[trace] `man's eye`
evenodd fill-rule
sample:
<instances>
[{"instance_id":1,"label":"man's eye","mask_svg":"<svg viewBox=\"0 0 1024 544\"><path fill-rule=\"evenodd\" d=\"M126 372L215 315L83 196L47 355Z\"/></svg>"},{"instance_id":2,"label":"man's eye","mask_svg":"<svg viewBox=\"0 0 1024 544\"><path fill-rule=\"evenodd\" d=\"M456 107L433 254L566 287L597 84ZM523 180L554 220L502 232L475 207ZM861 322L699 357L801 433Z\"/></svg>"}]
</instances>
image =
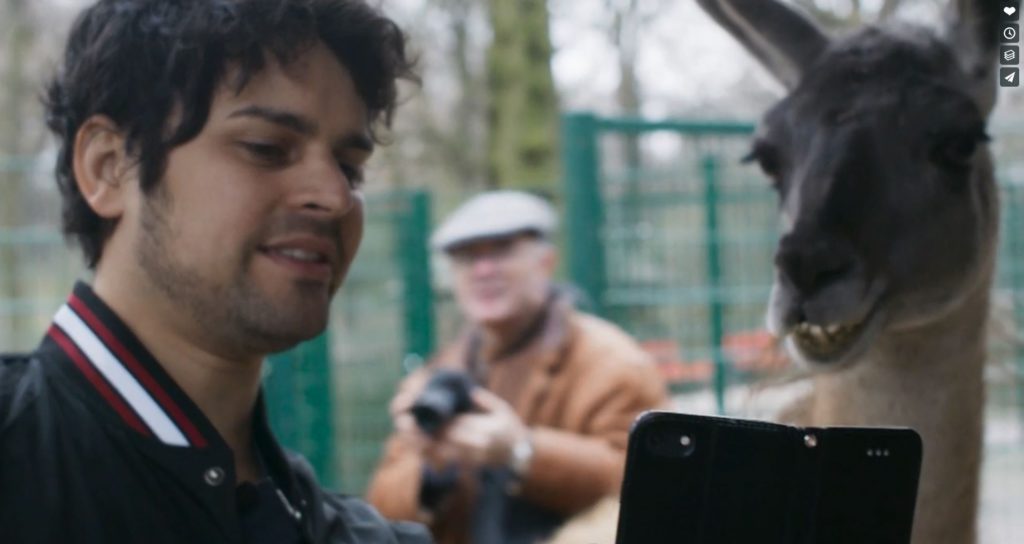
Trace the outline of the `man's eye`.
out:
<instances>
[{"instance_id":1,"label":"man's eye","mask_svg":"<svg viewBox=\"0 0 1024 544\"><path fill-rule=\"evenodd\" d=\"M241 142L240 144L250 156L260 162L270 165L277 165L284 164L288 158L288 153L287 149L279 145L259 142Z\"/></svg>"},{"instance_id":2,"label":"man's eye","mask_svg":"<svg viewBox=\"0 0 1024 544\"><path fill-rule=\"evenodd\" d=\"M343 163L339 163L339 167L344 175L345 175L349 183L353 188L357 188L361 187L364 181L364 173L362 168Z\"/></svg>"}]
</instances>

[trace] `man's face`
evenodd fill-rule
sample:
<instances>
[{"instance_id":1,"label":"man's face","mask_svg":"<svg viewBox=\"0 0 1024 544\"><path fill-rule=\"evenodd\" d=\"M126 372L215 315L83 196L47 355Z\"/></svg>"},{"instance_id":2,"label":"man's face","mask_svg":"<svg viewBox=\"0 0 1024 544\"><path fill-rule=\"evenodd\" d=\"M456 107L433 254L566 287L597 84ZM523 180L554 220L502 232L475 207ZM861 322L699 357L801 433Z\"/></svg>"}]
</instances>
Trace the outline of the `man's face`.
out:
<instances>
[{"instance_id":1,"label":"man's face","mask_svg":"<svg viewBox=\"0 0 1024 544\"><path fill-rule=\"evenodd\" d=\"M533 313L543 305L547 297L556 262L554 250L550 245L529 236L521 235L510 237L477 241L461 245L448 252L453 264L454 280L454 292L459 306L470 321L485 327L497 327Z\"/></svg>"},{"instance_id":2,"label":"man's face","mask_svg":"<svg viewBox=\"0 0 1024 544\"><path fill-rule=\"evenodd\" d=\"M215 92L207 123L197 137L169 153L165 177L151 196L140 195L122 220L137 224L134 253L148 280L204 335L237 349L258 353L276 352L319 333L326 325L330 299L340 285L361 241L363 222L362 198L357 189L363 165L372 151L364 105L348 72L323 45L317 45L285 67L272 60L238 93L224 84ZM230 71L224 81L233 81Z\"/></svg>"}]
</instances>

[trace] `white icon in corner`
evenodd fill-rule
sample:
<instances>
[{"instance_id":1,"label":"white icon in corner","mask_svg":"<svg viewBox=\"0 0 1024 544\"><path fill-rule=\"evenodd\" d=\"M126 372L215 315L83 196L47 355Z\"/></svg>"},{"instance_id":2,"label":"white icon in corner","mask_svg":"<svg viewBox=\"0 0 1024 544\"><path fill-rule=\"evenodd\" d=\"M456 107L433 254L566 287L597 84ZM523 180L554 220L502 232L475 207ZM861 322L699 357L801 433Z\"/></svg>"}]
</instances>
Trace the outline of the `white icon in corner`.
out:
<instances>
[{"instance_id":1,"label":"white icon in corner","mask_svg":"<svg viewBox=\"0 0 1024 544\"><path fill-rule=\"evenodd\" d=\"M1016 67L1002 67L999 71L999 83L1001 87L1020 87L1019 69Z\"/></svg>"},{"instance_id":2,"label":"white icon in corner","mask_svg":"<svg viewBox=\"0 0 1024 544\"><path fill-rule=\"evenodd\" d=\"M1011 6L1007 6L1003 8L1004 13L1008 16L1012 16L1016 11L1016 8Z\"/></svg>"}]
</instances>

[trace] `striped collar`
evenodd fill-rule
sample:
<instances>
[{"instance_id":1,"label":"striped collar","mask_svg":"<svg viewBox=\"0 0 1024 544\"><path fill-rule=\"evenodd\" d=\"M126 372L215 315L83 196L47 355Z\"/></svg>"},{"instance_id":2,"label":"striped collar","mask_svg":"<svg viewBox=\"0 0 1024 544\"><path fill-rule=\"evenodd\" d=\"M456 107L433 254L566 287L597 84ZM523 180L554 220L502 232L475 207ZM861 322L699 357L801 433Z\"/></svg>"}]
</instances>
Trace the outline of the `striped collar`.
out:
<instances>
[{"instance_id":1,"label":"striped collar","mask_svg":"<svg viewBox=\"0 0 1024 544\"><path fill-rule=\"evenodd\" d=\"M216 434L207 420L124 323L84 282L78 282L68 300L57 312L47 333L48 338L54 342L96 391L127 425L142 435L155 438L167 445L185 447L206 448Z\"/></svg>"}]
</instances>

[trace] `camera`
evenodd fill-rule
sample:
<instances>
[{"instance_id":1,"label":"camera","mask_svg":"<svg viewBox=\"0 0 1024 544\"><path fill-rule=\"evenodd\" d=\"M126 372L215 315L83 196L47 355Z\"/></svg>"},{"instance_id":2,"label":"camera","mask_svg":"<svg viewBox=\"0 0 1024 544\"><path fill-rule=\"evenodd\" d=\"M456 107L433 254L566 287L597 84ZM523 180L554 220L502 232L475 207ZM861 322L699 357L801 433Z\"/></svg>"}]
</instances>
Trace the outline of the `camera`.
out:
<instances>
[{"instance_id":1,"label":"camera","mask_svg":"<svg viewBox=\"0 0 1024 544\"><path fill-rule=\"evenodd\" d=\"M471 393L475 385L474 380L467 374L463 372L450 370L438 370L432 375L425 388L411 407L410 410L418 426L426 435L436 435L440 429L457 415L471 410L473 406Z\"/></svg>"},{"instance_id":2,"label":"camera","mask_svg":"<svg viewBox=\"0 0 1024 544\"><path fill-rule=\"evenodd\" d=\"M645 435L645 444L647 451L660 457L675 458L683 458L691 456L696 451L698 429L676 429L653 426Z\"/></svg>"}]
</instances>

